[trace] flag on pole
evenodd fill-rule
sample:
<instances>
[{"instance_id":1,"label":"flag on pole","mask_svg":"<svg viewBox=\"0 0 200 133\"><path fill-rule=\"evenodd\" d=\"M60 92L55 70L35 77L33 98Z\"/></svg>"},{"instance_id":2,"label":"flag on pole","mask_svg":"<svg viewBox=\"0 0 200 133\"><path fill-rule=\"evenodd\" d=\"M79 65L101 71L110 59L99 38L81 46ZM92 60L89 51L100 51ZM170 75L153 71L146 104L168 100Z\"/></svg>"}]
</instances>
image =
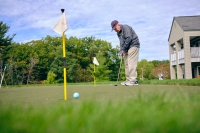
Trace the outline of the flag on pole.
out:
<instances>
[{"instance_id":1,"label":"flag on pole","mask_svg":"<svg viewBox=\"0 0 200 133\"><path fill-rule=\"evenodd\" d=\"M65 32L68 28L68 26L66 18L66 14L64 13L64 9L61 9L62 15L60 19L57 23L53 28L53 30L59 34L62 34L62 39L63 55L63 62L64 66L63 70L64 82L64 100L65 100L69 99L66 97L68 96L67 91L67 77L66 62L66 51L65 36Z\"/></svg>"},{"instance_id":2,"label":"flag on pole","mask_svg":"<svg viewBox=\"0 0 200 133\"><path fill-rule=\"evenodd\" d=\"M98 61L97 61L96 57L93 58L94 70L94 86L96 86L95 73L95 65L99 65Z\"/></svg>"},{"instance_id":3,"label":"flag on pole","mask_svg":"<svg viewBox=\"0 0 200 133\"><path fill-rule=\"evenodd\" d=\"M64 13L62 13L62 15L60 19L57 23L53 28L53 30L59 34L61 34L67 30L68 28L67 19L66 18L66 14Z\"/></svg>"},{"instance_id":4,"label":"flag on pole","mask_svg":"<svg viewBox=\"0 0 200 133\"><path fill-rule=\"evenodd\" d=\"M95 65L99 65L98 61L97 61L96 57L94 57L93 62Z\"/></svg>"}]
</instances>

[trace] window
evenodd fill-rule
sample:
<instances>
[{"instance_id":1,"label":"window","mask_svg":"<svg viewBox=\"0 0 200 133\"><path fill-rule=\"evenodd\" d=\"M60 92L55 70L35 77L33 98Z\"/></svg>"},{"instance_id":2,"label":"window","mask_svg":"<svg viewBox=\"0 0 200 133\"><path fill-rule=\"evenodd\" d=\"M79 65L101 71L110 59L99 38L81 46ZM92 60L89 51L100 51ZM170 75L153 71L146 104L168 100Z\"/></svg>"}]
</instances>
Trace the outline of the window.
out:
<instances>
[{"instance_id":1,"label":"window","mask_svg":"<svg viewBox=\"0 0 200 133\"><path fill-rule=\"evenodd\" d=\"M182 43L181 45L181 49L184 49L184 45Z\"/></svg>"},{"instance_id":2,"label":"window","mask_svg":"<svg viewBox=\"0 0 200 133\"><path fill-rule=\"evenodd\" d=\"M198 66L198 77L200 74L200 66Z\"/></svg>"}]
</instances>

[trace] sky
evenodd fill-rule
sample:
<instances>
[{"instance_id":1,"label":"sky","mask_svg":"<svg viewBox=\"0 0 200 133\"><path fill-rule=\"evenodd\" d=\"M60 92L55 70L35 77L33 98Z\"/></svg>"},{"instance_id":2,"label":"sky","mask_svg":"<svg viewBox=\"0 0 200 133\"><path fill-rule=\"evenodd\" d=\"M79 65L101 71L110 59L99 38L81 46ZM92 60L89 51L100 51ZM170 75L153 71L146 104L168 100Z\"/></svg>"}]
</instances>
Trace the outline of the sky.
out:
<instances>
[{"instance_id":1,"label":"sky","mask_svg":"<svg viewBox=\"0 0 200 133\"><path fill-rule=\"evenodd\" d=\"M111 21L118 20L120 24L126 24L132 27L138 36L140 41L140 46L139 61L145 59L149 61L156 60L169 60L168 38L170 33L173 18L179 16L189 16L200 15L200 0L194 0L187 1L179 0L95 0L25 0L0 0L0 20L7 24L10 28L8 34L9 35L17 34L14 38L14 42L25 43L29 41L42 39L49 35L53 37L62 36L55 32L52 28L58 21L61 16L61 9L65 9L66 16L69 28L64 34L68 37L74 36L78 38L90 37L93 36L97 39L101 39L111 43L113 47L119 46L119 40L115 31L111 32Z\"/></svg>"}]
</instances>

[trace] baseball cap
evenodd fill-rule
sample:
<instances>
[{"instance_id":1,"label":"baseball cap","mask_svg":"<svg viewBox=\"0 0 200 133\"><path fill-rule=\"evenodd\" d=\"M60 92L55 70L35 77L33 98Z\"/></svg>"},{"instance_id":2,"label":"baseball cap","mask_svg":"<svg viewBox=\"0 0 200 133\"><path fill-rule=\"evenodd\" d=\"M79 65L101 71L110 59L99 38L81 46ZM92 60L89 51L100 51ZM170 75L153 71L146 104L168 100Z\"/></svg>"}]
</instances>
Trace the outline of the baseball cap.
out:
<instances>
[{"instance_id":1,"label":"baseball cap","mask_svg":"<svg viewBox=\"0 0 200 133\"><path fill-rule=\"evenodd\" d=\"M113 31L118 23L118 21L117 20L113 20L111 23L111 25L112 31Z\"/></svg>"}]
</instances>

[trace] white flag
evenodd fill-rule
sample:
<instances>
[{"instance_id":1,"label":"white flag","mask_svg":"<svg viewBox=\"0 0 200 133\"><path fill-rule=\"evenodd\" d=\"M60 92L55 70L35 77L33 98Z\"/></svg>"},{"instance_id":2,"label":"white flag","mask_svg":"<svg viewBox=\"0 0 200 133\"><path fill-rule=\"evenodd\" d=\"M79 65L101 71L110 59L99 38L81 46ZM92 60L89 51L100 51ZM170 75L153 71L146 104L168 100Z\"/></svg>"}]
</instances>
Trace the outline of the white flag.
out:
<instances>
[{"instance_id":1,"label":"white flag","mask_svg":"<svg viewBox=\"0 0 200 133\"><path fill-rule=\"evenodd\" d=\"M66 18L66 14L64 13L62 13L62 15L60 19L57 23L53 28L53 30L59 34L61 34L67 30L68 28L68 26Z\"/></svg>"},{"instance_id":2,"label":"white flag","mask_svg":"<svg viewBox=\"0 0 200 133\"><path fill-rule=\"evenodd\" d=\"M99 65L98 61L97 61L96 57L94 57L93 62L95 65Z\"/></svg>"}]
</instances>

